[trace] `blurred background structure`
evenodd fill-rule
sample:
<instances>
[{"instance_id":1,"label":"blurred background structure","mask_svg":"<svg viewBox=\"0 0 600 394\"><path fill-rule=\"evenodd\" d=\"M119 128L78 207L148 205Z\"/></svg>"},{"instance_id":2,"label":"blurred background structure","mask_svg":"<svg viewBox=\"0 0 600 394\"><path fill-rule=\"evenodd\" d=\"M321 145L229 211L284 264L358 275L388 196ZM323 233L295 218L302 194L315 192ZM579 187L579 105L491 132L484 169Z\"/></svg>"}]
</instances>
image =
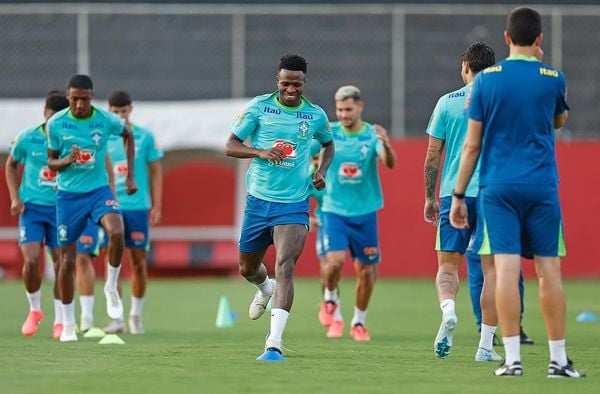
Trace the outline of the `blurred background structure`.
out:
<instances>
[{"instance_id":1,"label":"blurred background structure","mask_svg":"<svg viewBox=\"0 0 600 394\"><path fill-rule=\"evenodd\" d=\"M298 1L295 5L282 1L238 1L215 4L190 0L170 3L150 1L70 3L24 2L0 5L0 159L5 159L6 145L20 129L41 118L42 98L48 90L64 87L71 74L90 73L96 86L96 104L103 106L110 91L118 88L131 92L136 108L132 120L153 129L159 142L167 149L164 224L153 232L155 243L153 264L170 268L209 268L235 270L236 242L243 197L243 172L236 161L224 159L222 151L230 123L248 98L274 90L277 59L285 53L301 53L309 62L306 96L325 109L334 120L333 92L342 84L359 85L366 101L364 119L384 125L394 137L400 165L394 172L382 171L387 207L380 213L384 261L381 271L394 275L428 275L436 270L433 249L434 231L422 221L422 166L426 144L424 131L435 102L443 94L461 86L460 67L462 51L474 41L483 40L494 48L499 60L508 52L502 36L506 17L517 1L442 2L347 1L343 4L321 1ZM581 261L590 254L588 237L596 231L587 225L578 198L590 194L589 185L580 182L596 175L585 160L600 153L600 112L595 109L600 99L600 40L596 37L600 20L600 6L590 1L547 1L534 7L543 15L545 62L562 69L567 77L572 114L561 136L565 140L558 149L569 251L582 266L571 270L574 275L600 275L600 268L591 268L593 260ZM8 216L8 196L3 186L0 193L0 263L18 258L15 248L16 220ZM310 238L299 272L318 273ZM591 207L600 208L597 192ZM600 246L592 246L591 254L597 256Z\"/></svg>"}]
</instances>

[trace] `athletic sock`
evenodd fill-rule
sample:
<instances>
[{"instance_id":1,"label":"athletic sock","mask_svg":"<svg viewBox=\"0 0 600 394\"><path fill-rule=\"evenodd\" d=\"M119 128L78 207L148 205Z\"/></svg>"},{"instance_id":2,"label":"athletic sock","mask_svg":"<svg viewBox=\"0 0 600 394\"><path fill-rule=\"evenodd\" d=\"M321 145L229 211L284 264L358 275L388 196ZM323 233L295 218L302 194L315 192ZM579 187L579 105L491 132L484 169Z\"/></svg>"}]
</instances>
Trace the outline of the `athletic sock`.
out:
<instances>
[{"instance_id":1,"label":"athletic sock","mask_svg":"<svg viewBox=\"0 0 600 394\"><path fill-rule=\"evenodd\" d=\"M130 316L141 316L142 312L143 306L145 299L144 297L139 298L134 296L131 296L131 303Z\"/></svg>"},{"instance_id":2,"label":"athletic sock","mask_svg":"<svg viewBox=\"0 0 600 394\"><path fill-rule=\"evenodd\" d=\"M511 365L515 362L521 362L520 351L520 335L509 337L502 337L503 341L505 350L505 365Z\"/></svg>"},{"instance_id":3,"label":"athletic sock","mask_svg":"<svg viewBox=\"0 0 600 394\"><path fill-rule=\"evenodd\" d=\"M561 367L566 366L568 362L566 353L565 339L559 340L548 340L549 345L550 357L551 361L557 362Z\"/></svg>"},{"instance_id":4,"label":"athletic sock","mask_svg":"<svg viewBox=\"0 0 600 394\"><path fill-rule=\"evenodd\" d=\"M113 267L110 263L108 264L107 265L107 275L106 279L105 288L106 288L110 290L116 290L117 288L118 280L121 267L121 265L117 266L119 267Z\"/></svg>"},{"instance_id":5,"label":"athletic sock","mask_svg":"<svg viewBox=\"0 0 600 394\"><path fill-rule=\"evenodd\" d=\"M479 347L488 350L493 350L493 338L496 331L496 326L491 326L481 323L481 331L480 336Z\"/></svg>"},{"instance_id":6,"label":"athletic sock","mask_svg":"<svg viewBox=\"0 0 600 394\"><path fill-rule=\"evenodd\" d=\"M54 324L62 324L63 322L62 301L59 299L54 299Z\"/></svg>"},{"instance_id":7,"label":"athletic sock","mask_svg":"<svg viewBox=\"0 0 600 394\"><path fill-rule=\"evenodd\" d=\"M327 302L335 302L337 303L339 296L338 289L329 290L326 286L324 292L324 301Z\"/></svg>"},{"instance_id":8,"label":"athletic sock","mask_svg":"<svg viewBox=\"0 0 600 394\"><path fill-rule=\"evenodd\" d=\"M358 324L365 326L366 320L367 310L360 310L356 305L354 308L354 314L351 322L351 326L354 326Z\"/></svg>"},{"instance_id":9,"label":"athletic sock","mask_svg":"<svg viewBox=\"0 0 600 394\"><path fill-rule=\"evenodd\" d=\"M343 317L341 311L341 298L338 297L336 304L337 304L333 315L333 320L342 321L343 321Z\"/></svg>"},{"instance_id":10,"label":"athletic sock","mask_svg":"<svg viewBox=\"0 0 600 394\"><path fill-rule=\"evenodd\" d=\"M95 298L93 295L82 295L79 297L81 309L81 318L89 321L93 321L93 319L94 313L93 313Z\"/></svg>"},{"instance_id":11,"label":"athletic sock","mask_svg":"<svg viewBox=\"0 0 600 394\"><path fill-rule=\"evenodd\" d=\"M440 307L442 311L443 315L451 311L454 312L455 310L455 301L452 299L445 299L440 303Z\"/></svg>"},{"instance_id":12,"label":"athletic sock","mask_svg":"<svg viewBox=\"0 0 600 394\"><path fill-rule=\"evenodd\" d=\"M282 336L289 316L289 312L283 309L276 308L271 310L270 333L266 341L267 347L272 346L280 348L282 343Z\"/></svg>"},{"instance_id":13,"label":"athletic sock","mask_svg":"<svg viewBox=\"0 0 600 394\"><path fill-rule=\"evenodd\" d=\"M29 303L31 312L32 310L40 311L41 309L41 289L38 289L38 290L32 293L26 292Z\"/></svg>"},{"instance_id":14,"label":"athletic sock","mask_svg":"<svg viewBox=\"0 0 600 394\"><path fill-rule=\"evenodd\" d=\"M274 290L274 288L272 283L267 274L265 281L255 286L264 294L268 295L272 295Z\"/></svg>"},{"instance_id":15,"label":"athletic sock","mask_svg":"<svg viewBox=\"0 0 600 394\"><path fill-rule=\"evenodd\" d=\"M63 323L65 326L70 325L75 325L75 314L74 303L72 302L68 304L62 304L63 319Z\"/></svg>"}]
</instances>

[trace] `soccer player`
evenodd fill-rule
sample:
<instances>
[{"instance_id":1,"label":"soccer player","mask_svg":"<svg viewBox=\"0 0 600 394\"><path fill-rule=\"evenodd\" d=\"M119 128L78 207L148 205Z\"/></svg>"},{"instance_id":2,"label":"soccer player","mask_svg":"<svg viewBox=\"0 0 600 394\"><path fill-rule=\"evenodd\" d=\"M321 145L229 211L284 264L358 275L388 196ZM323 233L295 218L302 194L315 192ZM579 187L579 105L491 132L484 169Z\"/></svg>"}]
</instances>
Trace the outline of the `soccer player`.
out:
<instances>
[{"instance_id":1,"label":"soccer player","mask_svg":"<svg viewBox=\"0 0 600 394\"><path fill-rule=\"evenodd\" d=\"M366 324L367 309L377 275L377 265L380 261L377 221L377 211L383 207L383 199L377 165L378 159L388 168L394 168L395 156L385 129L379 125L373 125L362 120L364 105L360 91L357 87L349 85L340 87L335 94L336 117L339 121L332 124L332 132L336 147L336 153L326 177L327 187L322 206L324 226L324 246L326 254L326 266L323 271L326 284L319 314L320 323L328 328L327 337L336 338L343 336L344 321L341 312L341 300L338 287L346 257L346 250L349 249L353 260L356 277L356 301L350 331L351 337L357 341L370 341L370 337Z\"/></svg>"},{"instance_id":2,"label":"soccer player","mask_svg":"<svg viewBox=\"0 0 600 394\"><path fill-rule=\"evenodd\" d=\"M131 97L126 91L115 90L109 95L109 110L123 118L133 134L136 155L135 160L135 180L138 187L138 192L132 195L128 194L126 188L126 180L129 168L127 164L125 149L121 140L116 136L110 137L108 145L108 152L113 163L113 167L117 200L122 210L125 232L125 246L129 251L132 264L132 288L131 305L128 322L130 334L143 334L142 314L147 284L147 252L150 246L149 233L149 225L155 226L161 222L163 173L160 160L164 155L163 150L159 148L151 131L130 122L130 118L133 108ZM125 320L121 315L118 319L112 319L104 330L108 332L125 332Z\"/></svg>"},{"instance_id":3,"label":"soccer player","mask_svg":"<svg viewBox=\"0 0 600 394\"><path fill-rule=\"evenodd\" d=\"M559 128L567 121L569 107L566 102L566 83L562 72L535 59L542 42L541 17L537 11L522 6L509 13L504 37L509 49L509 57L480 73L474 82L467 104L469 111L468 130L462 152L458 175L453 194L450 215L451 224L458 228L467 228L470 223L464 196L481 152L480 185L478 226L483 226L484 239L478 253L494 255L496 278L496 304L506 357L505 364L495 371L495 376L521 376L523 372L520 353L520 306L518 280L521 269L522 240L526 239L533 254L539 281L540 303L549 339L550 361L547 377L581 377L586 376L574 367L566 353L565 342L565 322L566 306L561 276L560 257L565 255L562 220L558 192L558 180L555 153L554 129Z\"/></svg>"},{"instance_id":4,"label":"soccer player","mask_svg":"<svg viewBox=\"0 0 600 394\"><path fill-rule=\"evenodd\" d=\"M7 185L11 201L11 215L19 215L19 243L24 262L23 275L29 306L29 312L21 329L22 335L31 336L37 332L39 324L43 317L41 306L41 276L39 262L44 242L49 249L55 272L58 273L58 261L59 253L56 232L56 172L50 170L47 165L47 153L46 122L20 132L10 146L5 168ZM45 97L44 117L46 121L55 113L68 107L68 101L63 92L51 91ZM54 310L53 339L59 339L63 324L58 284L55 280L54 287ZM18 165L24 166L21 182L19 187Z\"/></svg>"},{"instance_id":5,"label":"soccer player","mask_svg":"<svg viewBox=\"0 0 600 394\"><path fill-rule=\"evenodd\" d=\"M117 318L122 315L123 306L117 290L117 284L123 248L123 223L118 204L109 187L108 178L104 166L108 138L112 135L121 135L127 150L127 159L132 168L134 157L133 137L127 125L115 115L92 105L92 99L94 95L92 79L86 75L75 75L69 81L67 93L70 107L55 114L48 122L48 167L53 171L58 171L57 220L57 230L61 256L58 277L62 302L64 328L60 338L61 342L76 341L74 304L73 306L74 272L76 256L76 242L86 225L88 219L101 224L107 233L109 241L107 253L109 257L109 263L107 269L107 278L104 289L107 300L107 312L110 318ZM127 176L127 191L132 194L137 190L132 171Z\"/></svg>"},{"instance_id":6,"label":"soccer player","mask_svg":"<svg viewBox=\"0 0 600 394\"><path fill-rule=\"evenodd\" d=\"M266 340L265 351L257 360L266 361L283 361L282 337L293 301L294 292L293 277L295 264L303 249L309 224L309 197L312 185L319 190L325 187L324 177L334 154L334 147L326 114L320 107L310 102L302 95L306 81L307 63L301 56L290 54L281 57L276 77L277 91L256 97L250 101L232 126L226 146L226 154L231 157L252 159L246 178L248 193L239 246L239 273L258 288L249 310L250 319L257 319L263 314L272 296L272 303L270 332ZM275 268L276 282L268 277L267 270L261 260L270 244L274 244L276 256ZM319 167L309 177L310 145L313 138L322 144ZM251 147L243 142L250 137Z\"/></svg>"}]
</instances>

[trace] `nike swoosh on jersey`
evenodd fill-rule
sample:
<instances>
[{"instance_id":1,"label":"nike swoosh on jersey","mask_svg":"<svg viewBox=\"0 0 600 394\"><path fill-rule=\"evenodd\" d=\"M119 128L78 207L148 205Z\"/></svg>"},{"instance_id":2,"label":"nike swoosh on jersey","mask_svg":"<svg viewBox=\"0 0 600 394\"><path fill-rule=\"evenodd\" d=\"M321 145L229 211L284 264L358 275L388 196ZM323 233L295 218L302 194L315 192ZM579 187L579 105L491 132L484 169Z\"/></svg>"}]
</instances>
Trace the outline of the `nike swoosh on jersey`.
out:
<instances>
[{"instance_id":1,"label":"nike swoosh on jersey","mask_svg":"<svg viewBox=\"0 0 600 394\"><path fill-rule=\"evenodd\" d=\"M65 136L67 135L63 136L63 140L70 140L76 137L72 136Z\"/></svg>"},{"instance_id":2,"label":"nike swoosh on jersey","mask_svg":"<svg viewBox=\"0 0 600 394\"><path fill-rule=\"evenodd\" d=\"M35 157L41 156L45 153L41 152L32 152L32 156Z\"/></svg>"}]
</instances>

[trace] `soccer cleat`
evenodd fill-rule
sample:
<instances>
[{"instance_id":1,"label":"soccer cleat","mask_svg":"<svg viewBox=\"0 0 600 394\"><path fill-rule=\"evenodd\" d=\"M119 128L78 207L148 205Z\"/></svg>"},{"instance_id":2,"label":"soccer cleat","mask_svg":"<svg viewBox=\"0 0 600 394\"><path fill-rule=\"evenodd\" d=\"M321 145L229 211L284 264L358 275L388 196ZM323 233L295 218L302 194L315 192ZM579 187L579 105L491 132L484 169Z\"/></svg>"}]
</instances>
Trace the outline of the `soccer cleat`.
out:
<instances>
[{"instance_id":1,"label":"soccer cleat","mask_svg":"<svg viewBox=\"0 0 600 394\"><path fill-rule=\"evenodd\" d=\"M476 353L475 357L475 361L480 362L499 361L503 361L503 358L499 355L498 355L494 349L490 350L485 349L481 347L479 347Z\"/></svg>"},{"instance_id":2,"label":"soccer cleat","mask_svg":"<svg viewBox=\"0 0 600 394\"><path fill-rule=\"evenodd\" d=\"M268 295L263 293L259 290L257 290L249 308L249 317L253 320L257 320L263 315L272 296L272 294ZM276 284L274 279L269 279L272 283L273 292Z\"/></svg>"},{"instance_id":3,"label":"soccer cleat","mask_svg":"<svg viewBox=\"0 0 600 394\"><path fill-rule=\"evenodd\" d=\"M53 326L53 330L52 337L55 341L56 340L60 339L63 329L64 328L62 323L55 323Z\"/></svg>"},{"instance_id":4,"label":"soccer cleat","mask_svg":"<svg viewBox=\"0 0 600 394\"><path fill-rule=\"evenodd\" d=\"M104 292L106 299L106 304L107 312L108 316L112 319L117 319L122 318L123 314L123 306L117 289L112 289L105 287Z\"/></svg>"},{"instance_id":5,"label":"soccer cleat","mask_svg":"<svg viewBox=\"0 0 600 394\"><path fill-rule=\"evenodd\" d=\"M126 327L125 322L123 318L119 318L121 319L111 319L108 324L103 330L106 334L125 333L126 331Z\"/></svg>"},{"instance_id":6,"label":"soccer cleat","mask_svg":"<svg viewBox=\"0 0 600 394\"><path fill-rule=\"evenodd\" d=\"M333 320L327 332L326 336L329 338L339 338L343 336L343 334L344 322L340 320Z\"/></svg>"},{"instance_id":7,"label":"soccer cleat","mask_svg":"<svg viewBox=\"0 0 600 394\"><path fill-rule=\"evenodd\" d=\"M282 353L282 352L279 348L275 347L267 347L264 352L264 353L259 356L256 360L258 361L273 362L279 362L284 361L286 360Z\"/></svg>"},{"instance_id":8,"label":"soccer cleat","mask_svg":"<svg viewBox=\"0 0 600 394\"><path fill-rule=\"evenodd\" d=\"M334 313L338 306L334 301L322 301L320 307L319 313L318 315L320 323L325 327L329 327L332 323L334 319Z\"/></svg>"},{"instance_id":9,"label":"soccer cleat","mask_svg":"<svg viewBox=\"0 0 600 394\"><path fill-rule=\"evenodd\" d=\"M584 372L576 369L573 365L572 361L569 359L567 359L567 365L562 367L556 362L552 360L549 366L547 378L581 378L586 376Z\"/></svg>"},{"instance_id":10,"label":"soccer cleat","mask_svg":"<svg viewBox=\"0 0 600 394\"><path fill-rule=\"evenodd\" d=\"M83 335L84 334L92 328L93 328L93 320L87 318L81 317L80 327L80 331Z\"/></svg>"},{"instance_id":11,"label":"soccer cleat","mask_svg":"<svg viewBox=\"0 0 600 394\"><path fill-rule=\"evenodd\" d=\"M453 335L457 322L457 318L455 312L450 312L443 315L441 324L435 339L434 346L434 352L437 358L444 359L449 355L452 345Z\"/></svg>"},{"instance_id":12,"label":"soccer cleat","mask_svg":"<svg viewBox=\"0 0 600 394\"><path fill-rule=\"evenodd\" d=\"M142 323L141 316L137 315L130 315L128 320L130 333L136 335L145 333L145 331Z\"/></svg>"},{"instance_id":13,"label":"soccer cleat","mask_svg":"<svg viewBox=\"0 0 600 394\"><path fill-rule=\"evenodd\" d=\"M504 364L499 368L494 371L494 375L497 376L522 376L523 374L523 370L521 364L521 362L517 361L516 360L513 364L509 365Z\"/></svg>"},{"instance_id":14,"label":"soccer cleat","mask_svg":"<svg viewBox=\"0 0 600 394\"><path fill-rule=\"evenodd\" d=\"M38 326L43 317L43 312L40 310L30 310L24 323L23 323L21 331L24 336L31 336L35 334L38 330Z\"/></svg>"},{"instance_id":15,"label":"soccer cleat","mask_svg":"<svg viewBox=\"0 0 600 394\"><path fill-rule=\"evenodd\" d=\"M520 329L520 343L523 344L527 344L532 345L534 344L534 340L528 337L526 333L524 331L522 326Z\"/></svg>"},{"instance_id":16,"label":"soccer cleat","mask_svg":"<svg viewBox=\"0 0 600 394\"><path fill-rule=\"evenodd\" d=\"M371 339L369 335L368 330L363 324L359 323L358 323L351 327L350 333L351 337L356 341L370 341Z\"/></svg>"},{"instance_id":17,"label":"soccer cleat","mask_svg":"<svg viewBox=\"0 0 600 394\"><path fill-rule=\"evenodd\" d=\"M76 332L76 325L74 324L65 324L59 339L61 343L62 342L73 342L78 340Z\"/></svg>"}]
</instances>

